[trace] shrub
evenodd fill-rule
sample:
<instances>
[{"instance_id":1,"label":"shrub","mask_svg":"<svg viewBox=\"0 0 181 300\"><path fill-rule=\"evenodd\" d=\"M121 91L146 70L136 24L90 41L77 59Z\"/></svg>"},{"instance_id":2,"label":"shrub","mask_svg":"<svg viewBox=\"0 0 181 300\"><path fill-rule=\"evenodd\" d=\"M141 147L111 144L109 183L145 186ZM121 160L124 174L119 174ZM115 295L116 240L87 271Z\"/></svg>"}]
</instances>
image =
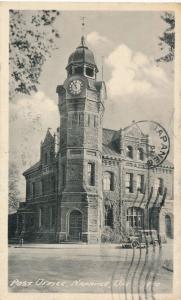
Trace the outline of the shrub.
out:
<instances>
[{"instance_id":1,"label":"shrub","mask_svg":"<svg viewBox=\"0 0 181 300\"><path fill-rule=\"evenodd\" d=\"M107 243L109 242L110 244L111 242L120 243L121 241L121 235L118 233L114 232L114 230L108 226L105 226L102 232L101 239L102 242L104 243L108 242Z\"/></svg>"}]
</instances>

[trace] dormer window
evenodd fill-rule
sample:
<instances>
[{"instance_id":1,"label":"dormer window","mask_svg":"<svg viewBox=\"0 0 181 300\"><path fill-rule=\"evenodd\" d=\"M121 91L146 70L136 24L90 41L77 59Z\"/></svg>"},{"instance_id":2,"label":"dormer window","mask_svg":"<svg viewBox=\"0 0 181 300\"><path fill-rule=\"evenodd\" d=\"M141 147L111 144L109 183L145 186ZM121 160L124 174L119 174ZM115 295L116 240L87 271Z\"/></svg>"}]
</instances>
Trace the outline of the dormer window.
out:
<instances>
[{"instance_id":1,"label":"dormer window","mask_svg":"<svg viewBox=\"0 0 181 300\"><path fill-rule=\"evenodd\" d=\"M133 159L133 147L131 146L127 146L126 152L126 156L131 159Z\"/></svg>"}]
</instances>

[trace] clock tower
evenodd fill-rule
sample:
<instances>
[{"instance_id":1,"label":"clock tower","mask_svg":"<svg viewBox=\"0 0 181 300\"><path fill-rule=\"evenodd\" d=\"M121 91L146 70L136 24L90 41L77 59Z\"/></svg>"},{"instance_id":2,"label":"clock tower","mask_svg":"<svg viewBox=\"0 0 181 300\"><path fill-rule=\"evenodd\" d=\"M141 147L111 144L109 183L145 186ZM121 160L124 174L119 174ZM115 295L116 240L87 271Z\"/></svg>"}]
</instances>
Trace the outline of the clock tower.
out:
<instances>
[{"instance_id":1,"label":"clock tower","mask_svg":"<svg viewBox=\"0 0 181 300\"><path fill-rule=\"evenodd\" d=\"M80 45L76 49L70 56L68 60L67 71L67 77L64 83L57 87L59 112L60 112L60 126L59 135L60 144L58 156L58 207L57 234L59 241L82 241L90 243L99 242L101 231L103 224L103 207L102 184L102 123L106 94L106 89L104 81L97 81L97 75L98 71L92 51L86 46L84 37L82 37Z\"/></svg>"}]
</instances>

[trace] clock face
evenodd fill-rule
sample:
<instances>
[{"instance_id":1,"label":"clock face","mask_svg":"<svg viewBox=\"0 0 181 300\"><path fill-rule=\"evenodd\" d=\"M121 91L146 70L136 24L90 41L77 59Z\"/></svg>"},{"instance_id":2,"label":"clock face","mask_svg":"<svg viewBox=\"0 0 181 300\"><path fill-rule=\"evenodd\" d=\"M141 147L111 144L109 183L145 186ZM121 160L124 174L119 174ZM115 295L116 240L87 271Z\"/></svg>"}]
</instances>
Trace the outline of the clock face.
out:
<instances>
[{"instance_id":1,"label":"clock face","mask_svg":"<svg viewBox=\"0 0 181 300\"><path fill-rule=\"evenodd\" d=\"M76 95L80 94L83 88L83 82L81 80L77 79L73 80L69 83L69 92L74 95Z\"/></svg>"}]
</instances>

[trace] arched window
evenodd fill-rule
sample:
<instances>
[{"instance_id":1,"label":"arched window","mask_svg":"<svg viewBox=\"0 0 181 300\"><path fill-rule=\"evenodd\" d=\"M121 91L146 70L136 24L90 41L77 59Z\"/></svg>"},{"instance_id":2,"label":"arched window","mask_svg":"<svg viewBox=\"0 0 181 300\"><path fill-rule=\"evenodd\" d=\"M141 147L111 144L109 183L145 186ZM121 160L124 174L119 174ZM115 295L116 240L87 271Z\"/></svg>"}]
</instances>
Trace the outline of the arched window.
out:
<instances>
[{"instance_id":1,"label":"arched window","mask_svg":"<svg viewBox=\"0 0 181 300\"><path fill-rule=\"evenodd\" d=\"M133 159L133 147L131 146L127 146L126 152L126 156L129 158Z\"/></svg>"},{"instance_id":2,"label":"arched window","mask_svg":"<svg viewBox=\"0 0 181 300\"><path fill-rule=\"evenodd\" d=\"M138 148L137 152L138 160L139 160L143 161L144 159L144 152L142 148Z\"/></svg>"},{"instance_id":3,"label":"arched window","mask_svg":"<svg viewBox=\"0 0 181 300\"><path fill-rule=\"evenodd\" d=\"M142 208L135 207L131 207L127 209L127 220L130 228L131 227L136 229L140 229L143 228L144 214L144 212Z\"/></svg>"},{"instance_id":4,"label":"arched window","mask_svg":"<svg viewBox=\"0 0 181 300\"><path fill-rule=\"evenodd\" d=\"M104 172L103 179L103 187L104 191L113 191L114 189L114 178L113 173L109 172Z\"/></svg>"},{"instance_id":5,"label":"arched window","mask_svg":"<svg viewBox=\"0 0 181 300\"><path fill-rule=\"evenodd\" d=\"M105 205L105 226L111 226L109 227L113 228L113 209L112 205Z\"/></svg>"}]
</instances>

